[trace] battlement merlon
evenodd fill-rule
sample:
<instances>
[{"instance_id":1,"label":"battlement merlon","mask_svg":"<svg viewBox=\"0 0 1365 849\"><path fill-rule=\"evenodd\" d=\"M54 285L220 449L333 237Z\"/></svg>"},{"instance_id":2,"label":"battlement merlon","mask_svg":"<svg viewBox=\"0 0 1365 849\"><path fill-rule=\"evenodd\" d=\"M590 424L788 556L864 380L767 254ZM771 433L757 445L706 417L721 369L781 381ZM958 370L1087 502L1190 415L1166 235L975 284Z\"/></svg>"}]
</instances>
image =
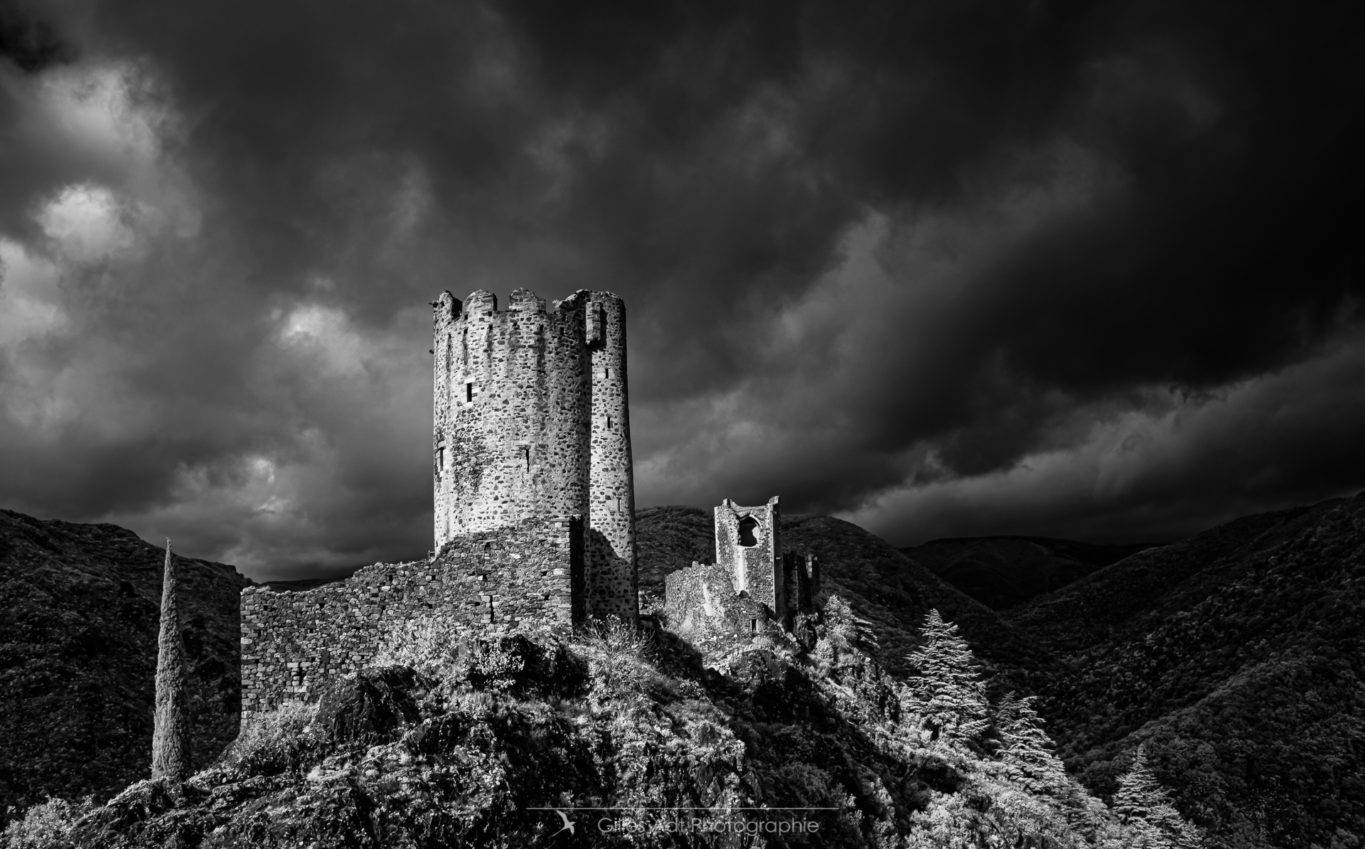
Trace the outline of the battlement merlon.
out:
<instances>
[{"instance_id":1,"label":"battlement merlon","mask_svg":"<svg viewBox=\"0 0 1365 849\"><path fill-rule=\"evenodd\" d=\"M529 289L518 288L509 295L506 310L499 310L497 295L485 290L474 290L463 302L452 294L449 290L443 291L432 305L435 311L437 324L453 322L465 318L511 312L547 314L548 312L569 313L585 310L590 306L597 305L603 307L609 318L618 322L624 319L624 301L620 296L610 291L581 289L562 299L556 300L548 305L545 300Z\"/></svg>"}]
</instances>

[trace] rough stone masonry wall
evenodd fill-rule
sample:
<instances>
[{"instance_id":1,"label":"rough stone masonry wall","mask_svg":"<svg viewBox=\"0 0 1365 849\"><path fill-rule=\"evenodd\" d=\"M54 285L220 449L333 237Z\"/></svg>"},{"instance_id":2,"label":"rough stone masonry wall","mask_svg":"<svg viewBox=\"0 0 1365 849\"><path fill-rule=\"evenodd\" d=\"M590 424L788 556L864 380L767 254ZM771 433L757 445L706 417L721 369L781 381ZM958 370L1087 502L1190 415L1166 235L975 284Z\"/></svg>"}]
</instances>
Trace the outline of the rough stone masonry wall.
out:
<instances>
[{"instance_id":1,"label":"rough stone masonry wall","mask_svg":"<svg viewBox=\"0 0 1365 849\"><path fill-rule=\"evenodd\" d=\"M626 320L623 300L609 293L587 293L587 334L591 374L591 448L587 553L587 610L594 617L617 616L632 622L638 614L638 587L634 514L633 463L631 451L626 354Z\"/></svg>"},{"instance_id":2,"label":"rough stone masonry wall","mask_svg":"<svg viewBox=\"0 0 1365 849\"><path fill-rule=\"evenodd\" d=\"M242 716L270 709L287 698L312 696L320 684L359 670L371 661L387 634L403 622L426 618L459 626L510 626L528 620L567 627L581 620L583 562L581 523L573 518L531 519L517 525L452 541L434 561L375 565L361 569L345 581L307 591L285 592L262 588L246 588L241 597Z\"/></svg>"},{"instance_id":3,"label":"rough stone masonry wall","mask_svg":"<svg viewBox=\"0 0 1365 849\"><path fill-rule=\"evenodd\" d=\"M768 609L756 599L737 595L729 568L719 564L705 564L694 562L690 567L676 570L666 575L664 616L668 628L676 633L692 636L705 633L751 634L766 628L771 619Z\"/></svg>"},{"instance_id":4,"label":"rough stone masonry wall","mask_svg":"<svg viewBox=\"0 0 1365 849\"><path fill-rule=\"evenodd\" d=\"M633 481L626 368L625 310L620 298L610 293L580 291L546 309L545 302L525 289L512 292L506 311L499 311L491 293L476 291L462 304L447 292L434 305L433 480L436 549L462 534L489 530L533 516L576 515L585 517L585 611L591 616L616 615L633 620L638 613Z\"/></svg>"},{"instance_id":5,"label":"rough stone masonry wall","mask_svg":"<svg viewBox=\"0 0 1365 849\"><path fill-rule=\"evenodd\" d=\"M488 292L474 292L462 306L447 292L435 303L435 383L433 401L435 548L461 535L503 527L533 516L588 515L590 392L583 303L570 299L547 312L544 301L525 289L513 292L506 311L498 311L496 298Z\"/></svg>"},{"instance_id":6,"label":"rough stone masonry wall","mask_svg":"<svg viewBox=\"0 0 1365 849\"><path fill-rule=\"evenodd\" d=\"M727 498L714 511L714 521L717 563L729 570L733 576L734 592L742 592L768 606L780 620L786 615L786 597L780 558L780 521L779 498L774 496L763 506L739 506ZM753 521L751 535L742 533L745 519Z\"/></svg>"}]
</instances>

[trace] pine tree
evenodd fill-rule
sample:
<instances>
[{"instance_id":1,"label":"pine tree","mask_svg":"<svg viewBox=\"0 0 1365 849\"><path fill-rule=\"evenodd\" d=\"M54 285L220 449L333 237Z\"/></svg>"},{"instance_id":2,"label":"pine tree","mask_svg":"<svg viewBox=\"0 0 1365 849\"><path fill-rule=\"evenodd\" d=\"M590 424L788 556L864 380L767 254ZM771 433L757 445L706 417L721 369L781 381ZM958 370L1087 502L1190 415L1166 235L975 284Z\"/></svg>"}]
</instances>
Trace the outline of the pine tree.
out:
<instances>
[{"instance_id":1,"label":"pine tree","mask_svg":"<svg viewBox=\"0 0 1365 849\"><path fill-rule=\"evenodd\" d=\"M943 619L937 609L930 609L921 632L922 644L908 656L908 661L919 673L910 683L911 704L907 706L912 715L918 716L921 727L930 740L976 741L988 726L989 707L984 681L977 662L966 641L960 636L956 625Z\"/></svg>"},{"instance_id":2,"label":"pine tree","mask_svg":"<svg viewBox=\"0 0 1365 849\"><path fill-rule=\"evenodd\" d=\"M178 583L169 539L167 538L163 581L155 690L155 708L151 773L153 778L165 778L175 781L182 780L189 772L186 661L177 603Z\"/></svg>"},{"instance_id":3,"label":"pine tree","mask_svg":"<svg viewBox=\"0 0 1365 849\"><path fill-rule=\"evenodd\" d=\"M1002 770L1007 778L1031 794L1059 798L1069 792L1071 788L1063 762L1055 754L1053 742L1043 729L1043 721L1032 705L1036 697L1030 696L1019 698L1012 692L1004 697L996 716L996 726L1000 739L999 756Z\"/></svg>"},{"instance_id":4,"label":"pine tree","mask_svg":"<svg viewBox=\"0 0 1365 849\"><path fill-rule=\"evenodd\" d=\"M1123 823L1133 830L1139 845L1162 849L1196 849L1203 844L1195 828L1181 816L1175 807L1167 790L1161 785L1148 764L1145 743L1138 747L1129 770L1119 780L1119 786L1114 801L1114 809Z\"/></svg>"}]
</instances>

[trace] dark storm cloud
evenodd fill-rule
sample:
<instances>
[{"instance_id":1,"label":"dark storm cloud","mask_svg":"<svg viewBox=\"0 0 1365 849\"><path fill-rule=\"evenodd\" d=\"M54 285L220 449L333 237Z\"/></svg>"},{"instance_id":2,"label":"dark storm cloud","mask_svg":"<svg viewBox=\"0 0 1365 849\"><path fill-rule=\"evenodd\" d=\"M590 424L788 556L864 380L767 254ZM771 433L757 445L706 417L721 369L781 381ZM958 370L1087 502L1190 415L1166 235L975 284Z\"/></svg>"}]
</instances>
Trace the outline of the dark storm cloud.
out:
<instances>
[{"instance_id":1,"label":"dark storm cloud","mask_svg":"<svg viewBox=\"0 0 1365 849\"><path fill-rule=\"evenodd\" d=\"M1320 361L1359 325L1360 256L1361 38L1345 4L1304 11L1286 4L880 3L852 11L834 4L273 3L265 16L219 0L186 3L7 5L3 84L0 225L12 340L0 339L0 431L8 506L72 518L112 517L274 573L421 552L429 530L427 302L440 290L532 288L552 299L580 287L618 290L629 302L637 476L642 503L755 500L780 491L789 509L858 510L885 532L936 535L922 517L967 530L1062 528L1110 536L1177 490L1197 493L1181 508L1197 518L1362 481L1311 460L1365 415L1343 404L1339 421L1317 433L1310 418L1274 431L1278 484L1234 486L1251 455L1149 451L1155 471L1098 485L1101 451L1130 426L1154 446L1191 445L1186 430L1158 424L1184 416L1204 422L1200 445L1234 444L1217 432L1255 433L1235 416L1214 416L1208 398L1267 385L1291 408L1296 390L1275 376ZM1350 391L1338 366L1311 383L1314 394ZM1071 457L1074 475L1046 472Z\"/></svg>"},{"instance_id":2,"label":"dark storm cloud","mask_svg":"<svg viewBox=\"0 0 1365 849\"><path fill-rule=\"evenodd\" d=\"M0 4L0 56L12 62L23 71L33 73L58 62L69 61L72 57L70 47L59 39L50 22L40 16L35 4L22 2L18 0L7 0Z\"/></svg>"},{"instance_id":3,"label":"dark storm cloud","mask_svg":"<svg viewBox=\"0 0 1365 849\"><path fill-rule=\"evenodd\" d=\"M1365 472L1365 456L1353 449L1365 412L1365 393L1351 390L1365 379L1365 335L1358 332L1304 362L1189 403L1170 398L1148 405L1161 412L1098 416L1090 440L1071 450L1038 453L1013 468L972 478L947 478L924 486L893 491L857 512L856 518L870 528L914 542L938 536L1020 533L1105 540L1158 542L1178 538L1242 515L1358 492Z\"/></svg>"}]
</instances>

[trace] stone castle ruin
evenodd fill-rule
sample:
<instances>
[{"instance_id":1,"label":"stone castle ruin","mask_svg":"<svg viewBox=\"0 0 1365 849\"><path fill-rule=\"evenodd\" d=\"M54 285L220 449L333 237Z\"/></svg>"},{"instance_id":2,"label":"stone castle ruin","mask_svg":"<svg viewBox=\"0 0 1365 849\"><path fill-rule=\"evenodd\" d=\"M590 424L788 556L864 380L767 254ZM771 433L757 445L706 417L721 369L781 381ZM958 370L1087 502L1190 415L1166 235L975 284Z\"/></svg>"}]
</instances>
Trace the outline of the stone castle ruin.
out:
<instances>
[{"instance_id":1,"label":"stone castle ruin","mask_svg":"<svg viewBox=\"0 0 1365 849\"><path fill-rule=\"evenodd\" d=\"M716 563L708 564L693 562L690 567L669 573L665 579L665 617L670 628L682 634L715 633L742 634L759 632L774 624L791 630L796 614L813 610L814 597L819 591L819 562L814 556L781 549L779 497L773 497L763 506L744 507L726 499L714 511Z\"/></svg>"},{"instance_id":2,"label":"stone castle ruin","mask_svg":"<svg viewBox=\"0 0 1365 849\"><path fill-rule=\"evenodd\" d=\"M445 291L434 304L433 472L434 554L426 561L368 566L345 580L305 591L287 592L264 587L245 589L241 598L242 715L263 712L289 697L307 697L322 683L360 670L370 662L395 624L427 616L461 627L495 630L533 622L569 630L589 620L616 617L633 623L639 616L624 303L614 293L581 291L551 305L523 288L499 311L496 296L477 290L463 304ZM772 620L789 626L795 611L808 608L819 584L814 559L781 554L776 497L763 507L740 507L727 500L716 511L717 563L668 575L667 619L686 631L753 632Z\"/></svg>"}]
</instances>

